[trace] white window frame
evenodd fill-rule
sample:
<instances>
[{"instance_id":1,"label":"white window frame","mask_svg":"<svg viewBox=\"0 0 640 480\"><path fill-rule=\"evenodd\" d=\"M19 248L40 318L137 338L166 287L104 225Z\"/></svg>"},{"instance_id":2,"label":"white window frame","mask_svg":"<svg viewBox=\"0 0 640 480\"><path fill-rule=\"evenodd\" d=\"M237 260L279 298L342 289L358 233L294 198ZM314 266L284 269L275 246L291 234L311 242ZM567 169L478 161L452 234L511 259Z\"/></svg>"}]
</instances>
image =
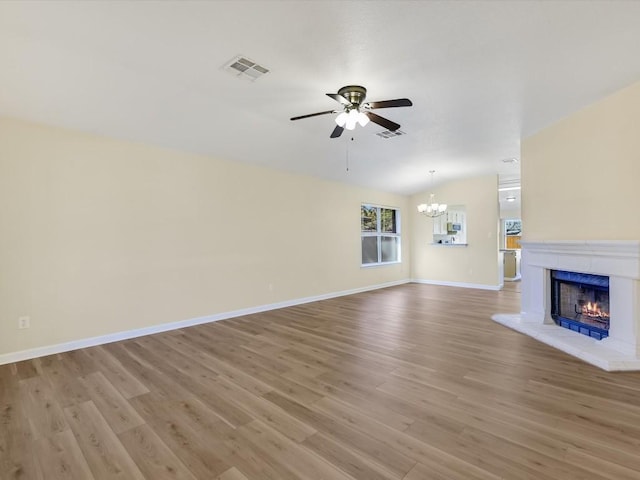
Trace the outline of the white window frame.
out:
<instances>
[{"instance_id":1,"label":"white window frame","mask_svg":"<svg viewBox=\"0 0 640 480\"><path fill-rule=\"evenodd\" d=\"M361 267L365 268L385 265L389 265L402 263L401 246L401 212L399 208L390 206L380 205L369 203L362 203L360 216L361 236L360 242L361 250ZM377 237L377 247L378 261L370 263L362 263L362 241L364 237ZM382 260L382 237L390 237L397 238L397 260L384 262ZM376 223L376 231L366 232L362 230L362 207L377 208ZM381 209L394 210L395 213L396 233L381 232L381 221L382 223Z\"/></svg>"}]
</instances>

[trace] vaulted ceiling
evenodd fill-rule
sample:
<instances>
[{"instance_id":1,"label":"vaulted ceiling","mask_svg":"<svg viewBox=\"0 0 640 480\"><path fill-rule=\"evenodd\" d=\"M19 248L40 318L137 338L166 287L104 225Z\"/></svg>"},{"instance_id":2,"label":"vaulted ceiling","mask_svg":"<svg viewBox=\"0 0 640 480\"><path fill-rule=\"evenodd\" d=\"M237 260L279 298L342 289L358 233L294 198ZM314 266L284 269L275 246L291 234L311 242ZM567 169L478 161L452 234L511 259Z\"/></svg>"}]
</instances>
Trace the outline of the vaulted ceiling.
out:
<instances>
[{"instance_id":1,"label":"vaulted ceiling","mask_svg":"<svg viewBox=\"0 0 640 480\"><path fill-rule=\"evenodd\" d=\"M518 175L518 165L503 163L504 158L519 157L520 139L623 87L640 80L640 1L565 1L265 1L6 1L0 2L0 115L7 115L90 132L296 172L409 195L429 188L429 170L436 170L437 182L494 172L508 179ZM292 122L289 117L338 108L338 104L326 95L352 83L368 88L367 101L410 97L414 107L384 109L376 112L400 124L405 135L386 139L376 135L384 129L372 123L330 140L335 115L325 115ZM223 66L240 54L270 69L267 74L253 81L230 74Z\"/></svg>"}]
</instances>

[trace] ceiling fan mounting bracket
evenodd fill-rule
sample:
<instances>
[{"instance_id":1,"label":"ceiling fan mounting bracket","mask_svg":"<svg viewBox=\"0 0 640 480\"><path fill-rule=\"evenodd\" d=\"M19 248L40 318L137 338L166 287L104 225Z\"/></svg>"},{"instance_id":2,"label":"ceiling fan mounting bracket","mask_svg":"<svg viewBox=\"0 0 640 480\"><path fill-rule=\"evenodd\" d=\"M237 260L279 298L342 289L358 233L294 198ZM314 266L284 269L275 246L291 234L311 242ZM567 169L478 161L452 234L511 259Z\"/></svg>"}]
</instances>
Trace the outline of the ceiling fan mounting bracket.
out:
<instances>
[{"instance_id":1,"label":"ceiling fan mounting bracket","mask_svg":"<svg viewBox=\"0 0 640 480\"><path fill-rule=\"evenodd\" d=\"M367 91L365 87L354 85L351 85L340 88L338 94L345 98L353 105L358 106L365 100Z\"/></svg>"}]
</instances>

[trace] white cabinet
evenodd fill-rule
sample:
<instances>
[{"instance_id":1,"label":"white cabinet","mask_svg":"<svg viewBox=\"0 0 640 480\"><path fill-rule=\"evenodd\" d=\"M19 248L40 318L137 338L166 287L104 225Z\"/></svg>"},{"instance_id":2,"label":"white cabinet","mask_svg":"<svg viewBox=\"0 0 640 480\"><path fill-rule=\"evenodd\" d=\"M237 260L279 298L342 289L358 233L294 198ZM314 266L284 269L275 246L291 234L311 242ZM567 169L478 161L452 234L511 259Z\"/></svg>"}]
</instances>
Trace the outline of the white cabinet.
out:
<instances>
[{"instance_id":1,"label":"white cabinet","mask_svg":"<svg viewBox=\"0 0 640 480\"><path fill-rule=\"evenodd\" d=\"M433 218L433 234L440 235L447 235L447 225L448 219L447 214L441 215L443 216Z\"/></svg>"},{"instance_id":2,"label":"white cabinet","mask_svg":"<svg viewBox=\"0 0 640 480\"><path fill-rule=\"evenodd\" d=\"M459 225L463 228L465 227L465 213L464 211L456 210L452 210L447 212L447 219L448 223L458 224Z\"/></svg>"},{"instance_id":3,"label":"white cabinet","mask_svg":"<svg viewBox=\"0 0 640 480\"><path fill-rule=\"evenodd\" d=\"M433 244L466 244L467 239L466 228L466 216L465 207L459 205L450 207L445 214L439 217L433 218Z\"/></svg>"}]
</instances>

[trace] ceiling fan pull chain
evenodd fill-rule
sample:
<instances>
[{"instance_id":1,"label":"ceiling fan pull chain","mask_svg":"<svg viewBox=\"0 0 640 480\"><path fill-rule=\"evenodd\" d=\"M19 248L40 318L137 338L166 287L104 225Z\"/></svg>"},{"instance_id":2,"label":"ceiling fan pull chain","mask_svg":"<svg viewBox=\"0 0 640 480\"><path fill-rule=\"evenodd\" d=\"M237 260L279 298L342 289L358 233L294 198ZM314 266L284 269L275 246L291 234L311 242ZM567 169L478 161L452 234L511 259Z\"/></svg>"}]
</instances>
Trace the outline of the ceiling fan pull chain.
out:
<instances>
[{"instance_id":1,"label":"ceiling fan pull chain","mask_svg":"<svg viewBox=\"0 0 640 480\"><path fill-rule=\"evenodd\" d=\"M349 162L349 142L347 142L346 155L346 172L348 172L350 171ZM353 143L354 139L352 136L350 139Z\"/></svg>"},{"instance_id":2,"label":"ceiling fan pull chain","mask_svg":"<svg viewBox=\"0 0 640 480\"><path fill-rule=\"evenodd\" d=\"M346 172L349 172L349 144L347 141L346 152Z\"/></svg>"}]
</instances>

